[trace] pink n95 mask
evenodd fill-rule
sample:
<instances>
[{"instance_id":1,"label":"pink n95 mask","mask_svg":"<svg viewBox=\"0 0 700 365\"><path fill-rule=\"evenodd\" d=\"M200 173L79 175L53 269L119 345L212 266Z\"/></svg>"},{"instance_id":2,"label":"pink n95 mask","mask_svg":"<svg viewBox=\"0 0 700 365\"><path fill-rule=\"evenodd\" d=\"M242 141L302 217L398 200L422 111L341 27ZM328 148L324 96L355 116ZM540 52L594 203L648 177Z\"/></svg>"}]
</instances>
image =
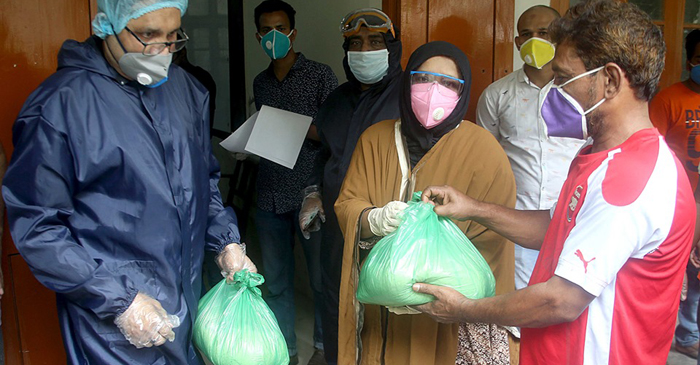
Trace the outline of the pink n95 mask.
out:
<instances>
[{"instance_id":1,"label":"pink n95 mask","mask_svg":"<svg viewBox=\"0 0 700 365\"><path fill-rule=\"evenodd\" d=\"M449 76L433 73L417 71L412 71L411 100L412 109L419 122L427 129L431 129L438 125L453 112L460 97L459 91L463 89L463 81Z\"/></svg>"}]
</instances>

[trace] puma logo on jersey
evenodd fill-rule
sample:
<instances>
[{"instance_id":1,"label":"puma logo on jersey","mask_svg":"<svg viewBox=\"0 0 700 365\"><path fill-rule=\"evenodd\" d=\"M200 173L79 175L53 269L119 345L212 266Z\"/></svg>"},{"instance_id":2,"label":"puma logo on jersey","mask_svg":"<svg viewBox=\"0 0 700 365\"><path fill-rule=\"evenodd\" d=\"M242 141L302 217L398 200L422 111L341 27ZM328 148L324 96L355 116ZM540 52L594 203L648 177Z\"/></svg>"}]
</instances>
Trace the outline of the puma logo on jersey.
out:
<instances>
[{"instance_id":1,"label":"puma logo on jersey","mask_svg":"<svg viewBox=\"0 0 700 365\"><path fill-rule=\"evenodd\" d=\"M587 273L587 267L590 262L596 259L595 257L594 257L589 260L585 260L585 259L580 249L577 249L575 253L576 256L583 262L584 268L584 273Z\"/></svg>"}]
</instances>

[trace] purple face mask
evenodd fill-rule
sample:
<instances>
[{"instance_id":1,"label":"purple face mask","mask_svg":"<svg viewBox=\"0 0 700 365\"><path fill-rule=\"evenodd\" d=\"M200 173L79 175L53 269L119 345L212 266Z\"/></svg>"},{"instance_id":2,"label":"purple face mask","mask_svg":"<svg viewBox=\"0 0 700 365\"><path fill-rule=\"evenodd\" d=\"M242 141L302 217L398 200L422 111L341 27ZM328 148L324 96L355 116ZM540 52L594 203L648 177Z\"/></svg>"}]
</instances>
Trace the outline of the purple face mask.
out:
<instances>
[{"instance_id":1,"label":"purple face mask","mask_svg":"<svg viewBox=\"0 0 700 365\"><path fill-rule=\"evenodd\" d=\"M587 139L588 135L587 130L586 115L592 111L604 102L605 97L588 110L584 111L580 104L570 95L563 90L564 86L587 75L597 72L604 67L600 67L581 74L573 78L561 85L553 85L547 94L541 108L541 115L545 123L545 135L552 137L564 137L582 139Z\"/></svg>"}]
</instances>

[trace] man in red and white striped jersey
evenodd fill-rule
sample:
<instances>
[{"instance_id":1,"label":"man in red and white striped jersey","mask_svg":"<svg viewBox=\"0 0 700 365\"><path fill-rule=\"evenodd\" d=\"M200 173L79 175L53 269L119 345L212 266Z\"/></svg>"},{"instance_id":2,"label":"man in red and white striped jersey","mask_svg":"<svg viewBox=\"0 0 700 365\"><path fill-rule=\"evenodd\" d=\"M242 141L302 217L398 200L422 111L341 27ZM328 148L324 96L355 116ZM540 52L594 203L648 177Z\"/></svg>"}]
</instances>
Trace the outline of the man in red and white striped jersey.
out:
<instances>
[{"instance_id":1,"label":"man in red and white striped jersey","mask_svg":"<svg viewBox=\"0 0 700 365\"><path fill-rule=\"evenodd\" d=\"M471 301L450 288L417 283L414 290L434 295L437 300L417 307L441 322L483 322L522 327L521 364L664 364L671 346L684 269L690 251L695 221L695 204L689 182L683 168L649 120L648 102L656 91L664 63L665 47L661 33L648 16L632 4L609 0L594 0L576 5L562 18L550 25L550 35L557 47L553 65L555 84L542 107L543 118L551 135L558 130L568 130L570 135L591 136L591 143L582 149L573 161L554 211L520 211L477 201L449 187L430 187L424 190L423 199L434 203L437 214L461 220L473 220L528 248L540 249L540 253L528 287L505 295Z\"/></svg>"}]
</instances>

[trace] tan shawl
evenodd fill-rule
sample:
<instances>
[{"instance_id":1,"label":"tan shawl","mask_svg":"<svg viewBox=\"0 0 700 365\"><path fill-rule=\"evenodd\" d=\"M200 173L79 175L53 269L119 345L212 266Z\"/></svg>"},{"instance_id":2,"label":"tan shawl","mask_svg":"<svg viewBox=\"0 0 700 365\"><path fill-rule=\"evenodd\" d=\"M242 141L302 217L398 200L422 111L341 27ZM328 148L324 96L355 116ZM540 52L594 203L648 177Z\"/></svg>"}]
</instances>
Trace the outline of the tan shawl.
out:
<instances>
[{"instance_id":1,"label":"tan shawl","mask_svg":"<svg viewBox=\"0 0 700 365\"><path fill-rule=\"evenodd\" d=\"M395 141L399 121L383 121L369 128L363 133L356 147L335 208L345 238L340 295L338 364L356 364L360 355L362 364L439 365L454 364L457 353L459 324L439 324L426 315L397 315L388 313L384 307L366 305L363 312L355 297L358 276L357 245L358 220L363 210L373 207L381 207L391 201L400 200L402 173ZM419 191L430 185L450 185L478 200L496 203L510 207L515 205L515 183L508 159L499 144L487 131L469 122L463 122L455 129L441 138L437 143L419 162L408 174L408 197L412 190ZM514 256L512 243L475 222L456 222L488 262L496 278L496 295L514 290ZM361 328L361 354L358 348L358 320Z\"/></svg>"}]
</instances>

